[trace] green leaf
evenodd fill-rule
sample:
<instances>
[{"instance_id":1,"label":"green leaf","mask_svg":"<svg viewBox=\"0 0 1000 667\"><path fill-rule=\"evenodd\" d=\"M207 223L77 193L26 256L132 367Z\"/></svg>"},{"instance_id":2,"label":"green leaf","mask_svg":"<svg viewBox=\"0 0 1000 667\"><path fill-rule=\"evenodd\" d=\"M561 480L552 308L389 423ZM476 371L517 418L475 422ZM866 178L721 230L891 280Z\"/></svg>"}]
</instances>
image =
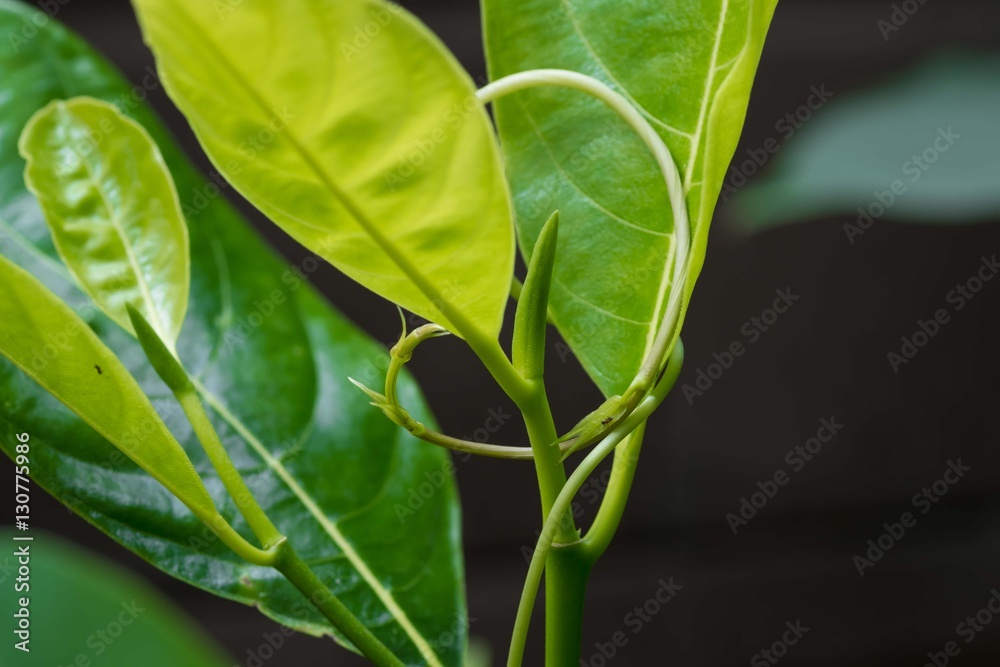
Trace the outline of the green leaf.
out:
<instances>
[{"instance_id":1,"label":"green leaf","mask_svg":"<svg viewBox=\"0 0 1000 667\"><path fill-rule=\"evenodd\" d=\"M40 110L27 124L19 142L20 154L28 160L24 180L41 205L61 259L93 301L118 324L131 332L132 326L125 309L131 303L140 310L171 349L179 336L187 308L189 288L189 247L187 230L174 184L158 149L142 126L122 115L115 106L88 97L55 102Z\"/></svg>"},{"instance_id":2,"label":"green leaf","mask_svg":"<svg viewBox=\"0 0 1000 667\"><path fill-rule=\"evenodd\" d=\"M865 225L883 218L923 223L950 224L996 219L1000 214L1000 134L995 130L1000 112L1000 57L950 54L927 61L900 79L860 93L834 97L818 114L802 127L774 159L767 174L738 193L732 205L748 226L758 229L784 223L840 213L853 214Z\"/></svg>"},{"instance_id":3,"label":"green leaf","mask_svg":"<svg viewBox=\"0 0 1000 667\"><path fill-rule=\"evenodd\" d=\"M487 115L476 100L472 81L431 33L403 9L380 0L249 0L220 12L220 4L196 0L134 0L144 34L154 52L169 94L185 115L214 164L239 192L302 244L374 292L467 338L496 338L501 325L513 271L513 230L509 199L496 143ZM248 48L249 44L268 44L268 48Z\"/></svg>"},{"instance_id":4,"label":"green leaf","mask_svg":"<svg viewBox=\"0 0 1000 667\"><path fill-rule=\"evenodd\" d=\"M30 609L31 629L30 656L14 648L13 634L0 647L0 660L6 665L140 665L147 667L225 667L234 664L182 611L153 587L127 570L59 538L55 535L31 529L32 541L12 544L28 545L31 555ZM18 607L18 594L0 595L0 612L6 620L12 618ZM16 572L17 558L9 554L0 559L6 572ZM0 539L8 545L14 537L26 535L8 528L0 531ZM11 585L12 579L6 579L4 586Z\"/></svg>"},{"instance_id":5,"label":"green leaf","mask_svg":"<svg viewBox=\"0 0 1000 667\"><path fill-rule=\"evenodd\" d=\"M60 263L38 204L25 188L15 141L31 115L52 100L87 95L114 102L147 129L158 145L177 185L191 238L191 301L178 347L226 447L260 503L300 553L347 606L408 664L459 665L467 639L458 496L445 452L417 440L383 418L347 380L348 375L373 385L381 383L388 354L328 305L308 284L308 265L295 270L277 258L183 156L152 113L140 102L159 82L148 72L134 88L78 38L27 5L0 0L0 35L20 34L25 25L45 24L15 50L0 47L0 252L31 272L78 312L89 304ZM172 575L221 596L259 607L265 614L296 629L319 635L333 630L276 571L243 563L159 485L12 364L0 360L0 445L10 455L16 433L31 433L33 480L125 546ZM220 510L244 536L250 532L227 496L176 402L150 366L137 341L91 305L85 321L129 368L189 455ZM414 382L401 378L401 399L421 422L431 419Z\"/></svg>"},{"instance_id":6,"label":"green leaf","mask_svg":"<svg viewBox=\"0 0 1000 667\"><path fill-rule=\"evenodd\" d=\"M497 103L497 119L514 196L521 252L528 258L548 213L558 207L566 224L561 226L550 306L556 325L596 384L607 396L623 393L653 344L672 289L669 260L673 236L673 221L663 178L652 155L622 120L599 102L576 91L555 89L525 91ZM485 0L484 28L491 79L530 69L559 68L594 76L630 100L652 124L668 146L681 174L691 225L692 249L684 295L685 306L703 263L709 225L726 169L736 148L758 60L776 0L717 0L710 2L614 2L610 0Z\"/></svg>"},{"instance_id":7,"label":"green leaf","mask_svg":"<svg viewBox=\"0 0 1000 667\"><path fill-rule=\"evenodd\" d=\"M0 321L5 322L0 332L0 353L66 406L84 422L141 467L202 518L208 519L217 515L212 500L187 455L171 434L139 385L114 354L74 311L31 275L4 257L0 255L0 282L4 287L0 297Z\"/></svg>"}]
</instances>

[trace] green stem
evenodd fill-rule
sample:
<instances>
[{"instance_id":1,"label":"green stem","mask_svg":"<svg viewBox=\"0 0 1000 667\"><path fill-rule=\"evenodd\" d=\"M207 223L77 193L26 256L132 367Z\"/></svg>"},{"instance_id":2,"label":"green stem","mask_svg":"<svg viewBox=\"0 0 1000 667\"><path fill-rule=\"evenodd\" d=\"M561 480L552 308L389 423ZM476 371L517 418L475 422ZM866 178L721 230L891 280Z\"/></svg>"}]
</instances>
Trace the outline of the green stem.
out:
<instances>
[{"instance_id":1,"label":"green stem","mask_svg":"<svg viewBox=\"0 0 1000 667\"><path fill-rule=\"evenodd\" d=\"M550 559L547 564L545 605L546 613L546 667L576 666L579 659L582 627L582 607L589 567L582 570L578 567L584 561L572 557L575 553ZM559 517L558 522L548 528L561 543L578 542L579 534L569 508L564 508L556 514L553 508L567 480L558 442L558 437L542 380L534 380L535 393L531 402L521 407L533 451L541 499L543 523L554 514Z\"/></svg>"},{"instance_id":2,"label":"green stem","mask_svg":"<svg viewBox=\"0 0 1000 667\"><path fill-rule=\"evenodd\" d=\"M586 589L592 565L576 544L565 547L556 547L549 552L545 566L545 582L546 638L545 667L578 667L580 663L583 617Z\"/></svg>"},{"instance_id":3,"label":"green stem","mask_svg":"<svg viewBox=\"0 0 1000 667\"><path fill-rule=\"evenodd\" d=\"M611 477L597 515L582 542L582 546L586 556L592 563L597 561L608 547L621 521L634 478L647 422L642 422L615 451Z\"/></svg>"},{"instance_id":4,"label":"green stem","mask_svg":"<svg viewBox=\"0 0 1000 667\"><path fill-rule=\"evenodd\" d=\"M534 391L531 400L520 406L533 452L541 499L543 521L548 517L554 503L566 482L567 477L561 458L562 452L559 446L557 433L544 387L541 381L533 381ZM555 535L559 540L566 543L576 541L579 537L570 513L560 523Z\"/></svg>"},{"instance_id":5,"label":"green stem","mask_svg":"<svg viewBox=\"0 0 1000 667\"><path fill-rule=\"evenodd\" d=\"M403 667L403 663L350 612L298 555L287 542L282 542L278 547L278 557L274 567L284 575L366 658L379 667Z\"/></svg>"},{"instance_id":6,"label":"green stem","mask_svg":"<svg viewBox=\"0 0 1000 667\"><path fill-rule=\"evenodd\" d=\"M283 537L254 497L226 451L199 398L192 388L191 392L177 393L177 399L218 475L246 521L265 549L279 542Z\"/></svg>"},{"instance_id":7,"label":"green stem","mask_svg":"<svg viewBox=\"0 0 1000 667\"><path fill-rule=\"evenodd\" d=\"M547 517L532 556L520 601L508 656L507 667L519 667L522 662L528 629L537 591L549 558L553 552L553 543L564 515L569 511L573 498L596 468L623 440L643 423L663 400L676 381L679 374L683 358L683 346L679 339L663 377L650 393L629 416L624 419L604 440L590 451L584 461L578 466L560 491ZM572 544L565 542L555 550L577 551L584 556L588 555L585 539ZM547 578L569 579L562 573L554 574L550 571ZM592 560L583 557L583 562L592 564ZM550 594L547 586L546 595L548 601Z\"/></svg>"}]
</instances>

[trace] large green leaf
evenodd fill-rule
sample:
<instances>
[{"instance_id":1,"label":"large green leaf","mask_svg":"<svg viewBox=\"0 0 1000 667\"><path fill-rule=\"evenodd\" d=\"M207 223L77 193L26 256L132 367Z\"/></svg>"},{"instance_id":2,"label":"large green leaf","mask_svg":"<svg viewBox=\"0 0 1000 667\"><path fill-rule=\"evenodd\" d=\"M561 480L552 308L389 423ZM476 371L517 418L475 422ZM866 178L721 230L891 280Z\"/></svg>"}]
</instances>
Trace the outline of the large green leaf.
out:
<instances>
[{"instance_id":1,"label":"large green leaf","mask_svg":"<svg viewBox=\"0 0 1000 667\"><path fill-rule=\"evenodd\" d=\"M12 542L12 538L26 534L0 529L0 541L30 548L31 562L30 601L31 636L30 655L15 648L13 640L4 641L0 649L0 662L5 665L94 665L158 667L226 667L233 664L182 611L153 587L122 568L73 545L53 534L32 530L33 541ZM0 561L0 584L11 587L18 557L7 553ZM5 619L13 618L18 609L18 594L0 595L0 611Z\"/></svg>"},{"instance_id":2,"label":"large green leaf","mask_svg":"<svg viewBox=\"0 0 1000 667\"><path fill-rule=\"evenodd\" d=\"M472 81L430 32L400 7L378 0L247 0L225 11L205 0L133 0L146 38L154 51L169 94L185 114L217 169L248 199L297 240L373 291L467 338L497 337L509 293L514 255L512 215L497 146L487 117L476 101Z\"/></svg>"},{"instance_id":3,"label":"large green leaf","mask_svg":"<svg viewBox=\"0 0 1000 667\"><path fill-rule=\"evenodd\" d=\"M761 180L756 180L738 194L732 204L746 223L757 228L838 213L853 214L857 221L844 226L850 239L881 218L940 224L965 223L1000 218L1000 134L996 128L1000 113L1000 57L950 54L929 60L899 80L857 94L834 98L817 116L805 124L774 159L771 168Z\"/></svg>"},{"instance_id":4,"label":"large green leaf","mask_svg":"<svg viewBox=\"0 0 1000 667\"><path fill-rule=\"evenodd\" d=\"M447 458L440 450L418 441L385 420L347 380L348 376L377 383L385 352L333 310L296 273L275 257L210 185L195 172L141 100L158 82L151 74L134 88L78 38L26 5L0 0L0 34L18 33L33 21L46 24L30 39L0 53L0 252L31 272L79 313L132 372L188 453L218 506L242 534L249 534L172 397L149 366L136 340L89 304L60 263L36 200L25 190L15 140L32 114L52 100L85 95L116 102L148 130L160 147L191 220L191 302L177 350L198 383L224 443L262 505L344 603L408 664L459 665L466 639L459 508ZM11 454L16 432L32 434L32 479L118 541L172 575L220 595L256 606L281 622L312 634L330 633L330 627L278 573L241 562L174 498L27 376L8 363L0 361L0 444ZM405 382L403 400L424 419L430 418L414 383Z\"/></svg>"},{"instance_id":5,"label":"large green leaf","mask_svg":"<svg viewBox=\"0 0 1000 667\"><path fill-rule=\"evenodd\" d=\"M18 149L27 160L25 181L42 206L56 246L64 262L93 301L119 325L132 331L125 304L136 306L171 349L175 345L186 313L189 289L189 239L177 193L159 151L142 126L124 116L111 104L86 98L51 103L32 118L22 134Z\"/></svg>"},{"instance_id":6,"label":"large green leaf","mask_svg":"<svg viewBox=\"0 0 1000 667\"><path fill-rule=\"evenodd\" d=\"M653 343L672 289L669 262L674 226L663 178L651 154L629 128L602 104L573 90L532 90L498 102L497 119L515 201L520 247L527 257L551 209L561 210L559 248L550 305L555 323L591 377L606 394L620 394L630 382ZM737 145L758 60L776 0L745 0L620 2L615 0L485 0L484 28L491 79L535 68L560 68L584 73L603 81L632 102L651 123L669 147L681 174L692 231L692 251L685 291L687 300L703 262L709 224L725 173Z\"/></svg>"}]
</instances>

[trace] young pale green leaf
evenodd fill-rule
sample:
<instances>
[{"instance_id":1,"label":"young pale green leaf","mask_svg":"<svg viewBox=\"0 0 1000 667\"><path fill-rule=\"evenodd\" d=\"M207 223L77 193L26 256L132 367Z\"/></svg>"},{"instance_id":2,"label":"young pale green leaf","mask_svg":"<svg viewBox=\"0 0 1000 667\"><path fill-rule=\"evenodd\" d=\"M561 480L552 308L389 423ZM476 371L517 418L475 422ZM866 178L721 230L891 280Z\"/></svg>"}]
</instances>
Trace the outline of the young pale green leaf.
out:
<instances>
[{"instance_id":1,"label":"young pale green leaf","mask_svg":"<svg viewBox=\"0 0 1000 667\"><path fill-rule=\"evenodd\" d=\"M811 94L811 102L827 103L799 128L788 125L784 133L795 132L762 177L739 191L731 203L746 226L757 229L839 213L852 215L853 221L844 225L847 238L853 240L876 221L884 218L928 224L963 224L1000 218L1000 134L995 130L1000 113L1000 57L949 54L931 59L900 79L861 93L837 95L823 88Z\"/></svg>"},{"instance_id":2,"label":"young pale green leaf","mask_svg":"<svg viewBox=\"0 0 1000 667\"><path fill-rule=\"evenodd\" d=\"M230 667L235 662L210 640L196 622L154 586L135 575L129 568L98 556L67 541L55 534L41 532L33 526L32 534L41 548L31 548L31 627L30 658L14 647L15 640L0 644L0 663L7 665L141 665L145 667ZM0 614L11 619L18 610L18 595L0 595ZM19 534L11 526L0 529L0 538L9 545ZM14 563L8 555L2 562Z\"/></svg>"},{"instance_id":3,"label":"young pale green leaf","mask_svg":"<svg viewBox=\"0 0 1000 667\"><path fill-rule=\"evenodd\" d=\"M0 255L0 321L5 322L0 332L0 353L141 467L202 518L211 518L217 514L212 500L184 450L173 437L137 382L114 354L73 310L30 274Z\"/></svg>"},{"instance_id":4,"label":"young pale green leaf","mask_svg":"<svg viewBox=\"0 0 1000 667\"><path fill-rule=\"evenodd\" d=\"M298 241L374 292L465 337L496 337L500 329L513 268L514 240L509 198L498 150L488 118L475 97L472 81L434 36L402 8L380 0L251 0L230 6L198 0L133 0L146 40L153 50L169 94L188 119L211 160L236 189Z\"/></svg>"},{"instance_id":5,"label":"young pale green leaf","mask_svg":"<svg viewBox=\"0 0 1000 667\"><path fill-rule=\"evenodd\" d=\"M559 207L567 223L560 229L560 256L553 279L550 308L558 328L594 381L607 396L623 393L654 343L672 289L670 259L674 225L663 179L654 158L629 128L600 102L578 92L559 89L525 91L496 103L497 120L513 191L522 253L528 257L549 211ZM709 223L744 120L751 85L776 0L714 0L703 2L613 2L609 0L484 0L484 28L491 79L525 70L556 67L591 75L615 89L640 110L666 142L681 173L691 228L692 248L684 294L685 305L703 263Z\"/></svg>"},{"instance_id":6,"label":"young pale green leaf","mask_svg":"<svg viewBox=\"0 0 1000 667\"><path fill-rule=\"evenodd\" d=\"M0 0L0 35L17 35L16 48L0 48L0 252L31 272L64 301L72 305L136 377L194 463L218 508L244 536L250 533L173 398L151 367L138 342L88 302L59 260L40 208L23 184L24 165L15 143L29 117L53 100L87 95L113 102L144 126L157 143L176 183L191 236L191 302L178 348L225 446L263 508L339 599L408 664L460 666L467 636L459 505L447 453L423 444L370 408L364 395L349 384L348 375L372 385L383 380L385 351L321 299L303 275L275 256L205 177L196 171L142 100L160 84L153 70L142 73L134 85L56 21L25 3ZM32 434L32 480L120 543L173 576L221 596L253 606L285 625L314 635L335 634L326 619L306 605L299 591L272 571L247 564L226 547L160 485L17 368L0 357L0 447L12 457L17 432ZM422 423L434 423L416 385L406 376L400 378L400 399ZM410 493L433 479L436 491L416 504ZM21 39L23 27L32 26L31 39Z\"/></svg>"},{"instance_id":7,"label":"young pale green leaf","mask_svg":"<svg viewBox=\"0 0 1000 667\"><path fill-rule=\"evenodd\" d=\"M41 204L59 254L85 292L110 317L127 330L132 330L125 304L134 304L152 324L161 338L172 347L177 341L187 309L190 279L188 234L173 181L155 144L142 126L125 116L113 104L86 97L53 102L38 112L26 125L19 143L20 154L26 159L25 182Z\"/></svg>"},{"instance_id":8,"label":"young pale green leaf","mask_svg":"<svg viewBox=\"0 0 1000 667\"><path fill-rule=\"evenodd\" d=\"M543 226L529 262L525 283L519 294L514 326L512 360L516 368L523 377L534 379L542 377L544 372L544 356L550 286L556 258L559 213L555 211Z\"/></svg>"}]
</instances>

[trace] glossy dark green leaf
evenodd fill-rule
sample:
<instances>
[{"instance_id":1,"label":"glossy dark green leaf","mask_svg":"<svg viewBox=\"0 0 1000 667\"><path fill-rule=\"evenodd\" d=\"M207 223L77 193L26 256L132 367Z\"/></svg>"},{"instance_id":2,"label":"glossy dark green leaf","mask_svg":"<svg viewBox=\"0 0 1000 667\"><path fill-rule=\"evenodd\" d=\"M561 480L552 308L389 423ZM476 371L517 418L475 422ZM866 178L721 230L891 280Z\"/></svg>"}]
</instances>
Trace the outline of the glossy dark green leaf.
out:
<instances>
[{"instance_id":1,"label":"glossy dark green leaf","mask_svg":"<svg viewBox=\"0 0 1000 667\"><path fill-rule=\"evenodd\" d=\"M738 192L731 205L744 223L755 229L839 213L852 214L867 226L871 220L888 219L939 224L958 224L1000 218L1000 132L996 131L1000 112L1000 57L950 54L925 63L897 81L862 92L835 97L810 120L803 125L775 157L767 172Z\"/></svg>"},{"instance_id":2,"label":"glossy dark green leaf","mask_svg":"<svg viewBox=\"0 0 1000 667\"><path fill-rule=\"evenodd\" d=\"M115 102L151 132L172 172L188 220L191 239L191 298L178 350L209 407L223 441L261 504L343 602L408 664L460 665L466 632L459 511L448 459L442 451L416 440L383 418L347 380L349 376L377 385L388 355L322 300L301 275L281 262L187 162L149 110L138 102L159 82L149 74L134 88L77 37L50 19L16 50L0 46L0 251L36 276L77 311L88 303L59 262L37 203L25 188L15 142L29 116L52 100L86 95ZM329 635L331 628L276 571L245 565L160 486L10 363L0 363L0 445L10 454L15 433L27 431L32 435L34 481L121 543L174 576L225 597L259 606L264 613L304 632ZM175 400L146 361L137 341L93 308L87 322L136 377L195 464L217 505L245 536L248 531L201 450ZM0 34L16 31L42 15L25 5L0 0ZM413 382L406 381L402 400L423 420L430 418Z\"/></svg>"},{"instance_id":3,"label":"glossy dark green leaf","mask_svg":"<svg viewBox=\"0 0 1000 667\"><path fill-rule=\"evenodd\" d=\"M30 655L14 648L14 641L4 641L0 647L0 662L5 665L43 665L47 667L89 665L160 667L230 667L234 664L187 615L153 587L125 569L74 545L53 534L31 529L32 542L12 542L13 537L26 535L6 528L0 531L0 539L5 544L27 545L31 554L31 589L22 593L30 596L31 632ZM6 554L0 558L4 575L0 575L0 585L11 588L18 562L14 555ZM18 608L18 594L0 595L0 613L6 619L12 619Z\"/></svg>"},{"instance_id":4,"label":"glossy dark green leaf","mask_svg":"<svg viewBox=\"0 0 1000 667\"><path fill-rule=\"evenodd\" d=\"M627 125L599 102L576 91L554 89L522 92L497 103L497 120L515 200L520 247L527 258L551 209L559 208L562 218L550 306L557 326L595 383L608 395L623 393L651 348L672 291L670 260L675 228L663 178L652 155ZM741 132L753 78L776 0L741 0L626 2L611 0L484 0L484 28L491 79L530 69L559 68L594 76L626 97L650 122L668 146L680 172L691 225L692 252L684 294L686 303L703 262L709 225L724 176Z\"/></svg>"},{"instance_id":5,"label":"glossy dark green leaf","mask_svg":"<svg viewBox=\"0 0 1000 667\"><path fill-rule=\"evenodd\" d=\"M231 5L194 0L133 0L146 40L153 50L168 90L218 169L245 197L302 244L374 292L467 338L497 338L508 298L514 258L514 233L507 186L490 121L476 100L473 82L432 33L402 7L380 0L247 0Z\"/></svg>"},{"instance_id":6,"label":"glossy dark green leaf","mask_svg":"<svg viewBox=\"0 0 1000 667\"><path fill-rule=\"evenodd\" d=\"M175 345L186 313L189 290L189 238L176 190L158 149L142 126L120 113L115 105L85 97L50 103L31 119L19 139L19 151L26 160L25 182L41 204L60 257L92 300L120 326L132 330L125 304L136 306L171 349Z\"/></svg>"}]
</instances>

